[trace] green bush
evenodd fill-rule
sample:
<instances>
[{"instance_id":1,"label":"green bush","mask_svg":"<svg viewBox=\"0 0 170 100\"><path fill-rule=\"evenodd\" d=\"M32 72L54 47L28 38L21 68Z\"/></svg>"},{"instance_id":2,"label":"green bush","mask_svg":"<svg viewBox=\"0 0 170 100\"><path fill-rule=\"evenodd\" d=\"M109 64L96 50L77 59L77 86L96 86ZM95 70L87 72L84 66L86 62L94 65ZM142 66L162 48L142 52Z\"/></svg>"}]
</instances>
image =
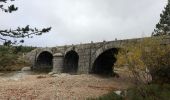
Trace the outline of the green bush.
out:
<instances>
[{"instance_id":1,"label":"green bush","mask_svg":"<svg viewBox=\"0 0 170 100\"><path fill-rule=\"evenodd\" d=\"M7 46L0 46L0 71L8 71L15 70L19 70L23 67L29 65L22 57L22 54L25 53L29 52L35 48L33 47L26 47L18 46L20 47L15 47L9 46L11 47Z\"/></svg>"},{"instance_id":2,"label":"green bush","mask_svg":"<svg viewBox=\"0 0 170 100\"><path fill-rule=\"evenodd\" d=\"M158 64L154 67L156 68L153 67L150 72L151 72L151 73L153 77L152 76L153 82L153 83L157 83L161 84L166 83L170 84L170 52L167 52L166 54L161 57L157 60Z\"/></svg>"},{"instance_id":3,"label":"green bush","mask_svg":"<svg viewBox=\"0 0 170 100\"><path fill-rule=\"evenodd\" d=\"M170 98L170 84L159 85L157 84L153 84L149 85L146 85L140 86L133 88L129 89L127 92L126 100L169 100Z\"/></svg>"},{"instance_id":4,"label":"green bush","mask_svg":"<svg viewBox=\"0 0 170 100\"><path fill-rule=\"evenodd\" d=\"M157 83L161 84L166 83L170 84L170 66L163 66L165 67L161 67L158 69L154 69L156 70L152 71L152 74L155 76L151 78L153 78L152 84L153 83Z\"/></svg>"},{"instance_id":5,"label":"green bush","mask_svg":"<svg viewBox=\"0 0 170 100\"><path fill-rule=\"evenodd\" d=\"M122 97L124 96L120 96L114 93L115 92L111 92L109 93L104 95L97 98L87 99L90 100L170 100L170 84L161 84L163 85L157 84L152 84L148 85L144 84L146 85L141 85L136 87L130 88L127 90L126 95L127 96Z\"/></svg>"},{"instance_id":6,"label":"green bush","mask_svg":"<svg viewBox=\"0 0 170 100\"><path fill-rule=\"evenodd\" d=\"M32 51L34 48L35 50L35 47L31 47L21 46L17 46L13 47L13 53L17 54L18 53L26 53Z\"/></svg>"},{"instance_id":7,"label":"green bush","mask_svg":"<svg viewBox=\"0 0 170 100\"><path fill-rule=\"evenodd\" d=\"M110 92L110 93L103 95L97 98L89 99L87 100L123 100L123 97L118 95L113 92Z\"/></svg>"}]
</instances>

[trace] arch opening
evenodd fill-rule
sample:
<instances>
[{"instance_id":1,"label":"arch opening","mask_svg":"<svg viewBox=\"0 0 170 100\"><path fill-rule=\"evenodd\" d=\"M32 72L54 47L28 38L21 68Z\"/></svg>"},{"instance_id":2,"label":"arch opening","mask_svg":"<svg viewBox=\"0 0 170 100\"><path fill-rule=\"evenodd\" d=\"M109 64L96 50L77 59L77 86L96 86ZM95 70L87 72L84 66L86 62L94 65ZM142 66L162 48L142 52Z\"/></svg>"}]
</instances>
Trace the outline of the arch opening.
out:
<instances>
[{"instance_id":1,"label":"arch opening","mask_svg":"<svg viewBox=\"0 0 170 100\"><path fill-rule=\"evenodd\" d=\"M53 56L50 52L46 51L45 51L41 53L40 53L37 59L36 67L35 70L39 71L43 71L48 72L52 70L53 66Z\"/></svg>"},{"instance_id":2,"label":"arch opening","mask_svg":"<svg viewBox=\"0 0 170 100\"><path fill-rule=\"evenodd\" d=\"M114 70L113 72L114 68L114 64L116 61L117 60L115 56L118 52L118 49L117 48L113 48L108 50L107 50L100 54L96 59L92 67L92 72L93 74L106 75L110 75L108 76L112 75L110 76L114 75Z\"/></svg>"},{"instance_id":3,"label":"arch opening","mask_svg":"<svg viewBox=\"0 0 170 100\"><path fill-rule=\"evenodd\" d=\"M72 50L68 52L67 52L64 58L64 65L63 72L65 73L69 73L73 74L77 73L78 67L79 55L77 54L78 53Z\"/></svg>"}]
</instances>

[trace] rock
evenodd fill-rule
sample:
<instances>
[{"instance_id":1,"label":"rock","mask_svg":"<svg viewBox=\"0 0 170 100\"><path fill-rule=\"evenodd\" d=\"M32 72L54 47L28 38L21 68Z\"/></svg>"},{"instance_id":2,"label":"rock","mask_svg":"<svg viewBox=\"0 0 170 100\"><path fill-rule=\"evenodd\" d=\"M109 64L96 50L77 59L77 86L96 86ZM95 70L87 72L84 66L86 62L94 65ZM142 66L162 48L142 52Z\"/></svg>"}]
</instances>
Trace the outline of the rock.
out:
<instances>
[{"instance_id":1,"label":"rock","mask_svg":"<svg viewBox=\"0 0 170 100\"><path fill-rule=\"evenodd\" d=\"M41 75L37 76L37 79L46 78L46 76L44 75Z\"/></svg>"},{"instance_id":2,"label":"rock","mask_svg":"<svg viewBox=\"0 0 170 100\"><path fill-rule=\"evenodd\" d=\"M70 75L66 73L62 73L61 75L60 73L60 77L63 77L70 76Z\"/></svg>"},{"instance_id":3,"label":"rock","mask_svg":"<svg viewBox=\"0 0 170 100\"><path fill-rule=\"evenodd\" d=\"M4 75L4 73L0 73L0 76Z\"/></svg>"},{"instance_id":4,"label":"rock","mask_svg":"<svg viewBox=\"0 0 170 100\"><path fill-rule=\"evenodd\" d=\"M58 74L57 72L56 72L49 72L48 75L53 76L51 75Z\"/></svg>"},{"instance_id":5,"label":"rock","mask_svg":"<svg viewBox=\"0 0 170 100\"><path fill-rule=\"evenodd\" d=\"M122 91L114 91L117 95L121 95Z\"/></svg>"},{"instance_id":6,"label":"rock","mask_svg":"<svg viewBox=\"0 0 170 100\"><path fill-rule=\"evenodd\" d=\"M31 71L31 67L24 67L20 70L23 71Z\"/></svg>"},{"instance_id":7,"label":"rock","mask_svg":"<svg viewBox=\"0 0 170 100\"><path fill-rule=\"evenodd\" d=\"M55 73L53 72L49 72L48 75L53 75Z\"/></svg>"},{"instance_id":8,"label":"rock","mask_svg":"<svg viewBox=\"0 0 170 100\"><path fill-rule=\"evenodd\" d=\"M54 75L50 75L53 77L58 77L59 74L52 74Z\"/></svg>"},{"instance_id":9,"label":"rock","mask_svg":"<svg viewBox=\"0 0 170 100\"><path fill-rule=\"evenodd\" d=\"M127 90L122 91L118 90L119 91L114 91L117 95L124 96L125 97L127 93Z\"/></svg>"}]
</instances>

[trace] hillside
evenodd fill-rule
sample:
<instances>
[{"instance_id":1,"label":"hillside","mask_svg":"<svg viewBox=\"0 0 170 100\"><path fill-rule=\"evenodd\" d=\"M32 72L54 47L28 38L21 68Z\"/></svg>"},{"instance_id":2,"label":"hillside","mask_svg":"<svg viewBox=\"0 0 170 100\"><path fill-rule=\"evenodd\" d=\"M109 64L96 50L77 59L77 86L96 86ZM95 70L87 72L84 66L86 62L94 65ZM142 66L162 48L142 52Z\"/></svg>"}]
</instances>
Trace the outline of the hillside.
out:
<instances>
[{"instance_id":1,"label":"hillside","mask_svg":"<svg viewBox=\"0 0 170 100\"><path fill-rule=\"evenodd\" d=\"M5 46L0 46L0 71L9 71L20 70L22 67L27 66L30 64L25 61L27 60L24 60L24 58L26 53L31 51L31 50L35 49L35 47L31 47L19 46L12 46L14 47L10 46L11 47Z\"/></svg>"}]
</instances>

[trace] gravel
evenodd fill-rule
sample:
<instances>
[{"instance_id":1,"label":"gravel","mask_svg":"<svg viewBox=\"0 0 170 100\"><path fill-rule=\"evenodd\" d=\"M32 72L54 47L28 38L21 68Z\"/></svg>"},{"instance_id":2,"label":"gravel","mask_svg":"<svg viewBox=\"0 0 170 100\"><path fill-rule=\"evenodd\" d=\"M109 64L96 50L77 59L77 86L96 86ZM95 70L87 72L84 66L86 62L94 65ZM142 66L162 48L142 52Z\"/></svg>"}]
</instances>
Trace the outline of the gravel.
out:
<instances>
[{"instance_id":1,"label":"gravel","mask_svg":"<svg viewBox=\"0 0 170 100\"><path fill-rule=\"evenodd\" d=\"M19 79L21 80L5 80L4 78L0 77L0 100L85 100L85 99L93 97L97 97L107 93L110 91L115 90L113 91L119 90L123 90L130 86L132 84L131 83L127 77L123 76L124 77L117 78L109 77L111 78L102 77L94 75L83 75L85 74L79 75L59 74L55 74L52 76L42 74L44 75L25 75L24 78Z\"/></svg>"}]
</instances>

